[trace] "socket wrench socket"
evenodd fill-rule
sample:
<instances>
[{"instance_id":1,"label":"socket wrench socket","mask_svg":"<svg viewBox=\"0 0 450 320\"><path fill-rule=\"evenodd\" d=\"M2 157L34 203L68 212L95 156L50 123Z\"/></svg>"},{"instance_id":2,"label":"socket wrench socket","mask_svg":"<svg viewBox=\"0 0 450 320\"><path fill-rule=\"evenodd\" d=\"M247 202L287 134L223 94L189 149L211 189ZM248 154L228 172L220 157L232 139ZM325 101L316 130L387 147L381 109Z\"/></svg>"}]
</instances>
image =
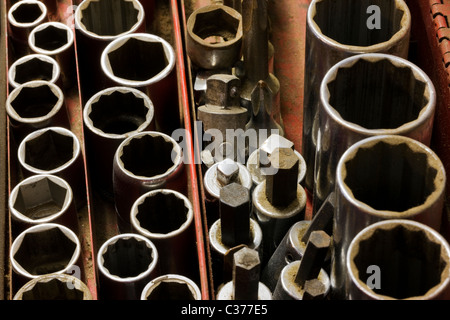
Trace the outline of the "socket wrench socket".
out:
<instances>
[{"instance_id":1,"label":"socket wrench socket","mask_svg":"<svg viewBox=\"0 0 450 320\"><path fill-rule=\"evenodd\" d=\"M35 80L46 81L55 84L59 87L61 86L61 70L57 61L51 57L43 54L29 54L18 59L11 65L8 71L8 84L14 89L30 81L37 81Z\"/></svg>"},{"instance_id":2,"label":"socket wrench socket","mask_svg":"<svg viewBox=\"0 0 450 320\"><path fill-rule=\"evenodd\" d=\"M197 284L189 278L178 274L167 274L156 278L149 282L142 291L141 300L201 300L201 292Z\"/></svg>"}]
</instances>

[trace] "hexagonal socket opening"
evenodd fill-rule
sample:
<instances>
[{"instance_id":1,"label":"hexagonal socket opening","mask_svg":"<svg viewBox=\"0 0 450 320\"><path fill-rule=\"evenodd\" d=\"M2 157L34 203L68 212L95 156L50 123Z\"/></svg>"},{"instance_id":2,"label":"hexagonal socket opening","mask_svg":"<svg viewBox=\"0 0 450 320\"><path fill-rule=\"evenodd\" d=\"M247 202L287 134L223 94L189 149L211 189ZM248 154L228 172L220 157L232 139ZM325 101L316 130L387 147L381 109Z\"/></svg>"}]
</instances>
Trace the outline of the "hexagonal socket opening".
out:
<instances>
[{"instance_id":1,"label":"hexagonal socket opening","mask_svg":"<svg viewBox=\"0 0 450 320\"><path fill-rule=\"evenodd\" d=\"M136 277L148 270L153 260L153 250L146 243L135 238L120 238L115 242L108 245L104 252L101 253L104 259L103 266L108 270L110 274L122 278Z\"/></svg>"},{"instance_id":2,"label":"hexagonal socket opening","mask_svg":"<svg viewBox=\"0 0 450 320\"><path fill-rule=\"evenodd\" d=\"M183 282L171 280L163 281L158 283L152 288L151 292L147 295L146 300L196 300L190 287L189 284Z\"/></svg>"},{"instance_id":3,"label":"hexagonal socket opening","mask_svg":"<svg viewBox=\"0 0 450 320\"><path fill-rule=\"evenodd\" d=\"M41 134L28 140L25 140L24 153L24 157L25 163L34 168L47 171L53 170L62 166L69 162L75 157L74 138L71 136L65 135L53 130L46 130Z\"/></svg>"},{"instance_id":4,"label":"hexagonal socket opening","mask_svg":"<svg viewBox=\"0 0 450 320\"><path fill-rule=\"evenodd\" d=\"M19 85L27 82L36 80L51 81L53 80L57 71L58 66L54 63L44 59L36 57L32 57L32 58L15 65L15 72L12 80Z\"/></svg>"},{"instance_id":5,"label":"hexagonal socket opening","mask_svg":"<svg viewBox=\"0 0 450 320\"><path fill-rule=\"evenodd\" d=\"M49 177L44 177L36 181L32 181L20 185L16 197L13 201L12 205L14 209L28 218L35 220L41 219L56 214L61 211L66 203L67 197L67 189L51 180Z\"/></svg>"},{"instance_id":6,"label":"hexagonal socket opening","mask_svg":"<svg viewBox=\"0 0 450 320\"><path fill-rule=\"evenodd\" d=\"M157 192L152 194L151 196L147 196L142 203L138 205L138 210L136 217L139 223L140 227L154 234L167 234L179 229L187 222L188 218L189 209L186 205L184 199L180 198L172 193ZM162 215L164 215L164 219L160 219Z\"/></svg>"},{"instance_id":7,"label":"hexagonal socket opening","mask_svg":"<svg viewBox=\"0 0 450 320\"><path fill-rule=\"evenodd\" d=\"M89 116L93 126L106 134L113 134L122 135L139 129L142 124L146 122L150 111L143 98L138 97L134 94L130 92L127 93L116 91L107 95L102 95L98 100L91 104L91 109Z\"/></svg>"},{"instance_id":8,"label":"hexagonal socket opening","mask_svg":"<svg viewBox=\"0 0 450 320\"><path fill-rule=\"evenodd\" d=\"M10 101L10 105L21 118L37 118L46 116L53 110L61 98L50 86L46 84L35 86L26 86L26 85L16 90L20 90L18 94Z\"/></svg>"},{"instance_id":9,"label":"hexagonal socket opening","mask_svg":"<svg viewBox=\"0 0 450 320\"><path fill-rule=\"evenodd\" d=\"M362 0L358 1L346 0L337 1L331 0L322 0L317 2L315 7L316 11L313 19L324 35L343 45L362 46L362 47L369 46L388 41L402 28L402 20L405 13L403 9L398 7L396 1L388 0ZM380 9L379 28L368 28L369 20L373 13L369 7L375 5Z\"/></svg>"},{"instance_id":10,"label":"hexagonal socket opening","mask_svg":"<svg viewBox=\"0 0 450 320\"><path fill-rule=\"evenodd\" d=\"M358 149L354 157L345 162L345 183L356 199L377 210L385 210L397 212L402 212L423 204L427 201L428 197L435 191L439 183L438 170L430 160L428 155L405 143L395 144L381 141L370 147Z\"/></svg>"},{"instance_id":11,"label":"hexagonal socket opening","mask_svg":"<svg viewBox=\"0 0 450 320\"><path fill-rule=\"evenodd\" d=\"M69 265L77 251L77 244L71 239L58 227L53 227L48 229L32 232L28 232L24 234L23 239L13 256L16 262L25 270L32 275L36 276L53 273L66 269Z\"/></svg>"},{"instance_id":12,"label":"hexagonal socket opening","mask_svg":"<svg viewBox=\"0 0 450 320\"><path fill-rule=\"evenodd\" d=\"M429 93L427 85L416 77L411 67L400 67L395 65L387 59L372 61L368 59L360 58L352 66L339 68L336 73L335 79L327 84L330 95L328 103L340 114L343 119L367 129L394 129L417 119L421 111L427 106Z\"/></svg>"},{"instance_id":13,"label":"hexagonal socket opening","mask_svg":"<svg viewBox=\"0 0 450 320\"><path fill-rule=\"evenodd\" d=\"M33 287L28 290L24 291L22 295L22 300L84 300L84 292L76 288L70 289L68 283L69 282L62 281L58 279L52 279L49 281L41 282L37 282Z\"/></svg>"},{"instance_id":14,"label":"hexagonal socket opening","mask_svg":"<svg viewBox=\"0 0 450 320\"><path fill-rule=\"evenodd\" d=\"M204 12L200 12L196 14L194 24L192 28L193 33L205 41L213 43L217 43L229 41L235 39L237 35L240 22L240 20L230 14L222 8L216 8L212 10Z\"/></svg>"},{"instance_id":15,"label":"hexagonal socket opening","mask_svg":"<svg viewBox=\"0 0 450 320\"><path fill-rule=\"evenodd\" d=\"M128 144L123 147L120 158L124 168L136 176L153 177L167 173L174 165L172 158L172 153L174 150L174 146L173 142L169 141L162 136L144 135L143 136L131 139Z\"/></svg>"},{"instance_id":16,"label":"hexagonal socket opening","mask_svg":"<svg viewBox=\"0 0 450 320\"><path fill-rule=\"evenodd\" d=\"M58 26L50 24L33 33L34 37L34 41L32 41L35 47L43 50L50 51L54 51L60 49L68 44L70 40L69 30L61 27L56 27Z\"/></svg>"},{"instance_id":17,"label":"hexagonal socket opening","mask_svg":"<svg viewBox=\"0 0 450 320\"><path fill-rule=\"evenodd\" d=\"M144 40L131 37L122 44L113 50L107 53L111 69L111 73L118 78L135 81L145 81L151 79L164 71L169 65L169 58L162 42L156 41Z\"/></svg>"},{"instance_id":18,"label":"hexagonal socket opening","mask_svg":"<svg viewBox=\"0 0 450 320\"><path fill-rule=\"evenodd\" d=\"M85 5L82 6L80 13L80 21L82 25L87 31L100 36L116 36L130 31L141 23L140 12L141 10L136 1L116 0L99 0L95 1L87 1Z\"/></svg>"},{"instance_id":19,"label":"hexagonal socket opening","mask_svg":"<svg viewBox=\"0 0 450 320\"><path fill-rule=\"evenodd\" d=\"M22 3L15 8L11 13L13 17L17 23L26 24L32 23L38 20L43 14L44 13L41 6L40 7L39 3L35 3L29 2L31 3L24 2L26 3Z\"/></svg>"},{"instance_id":20,"label":"hexagonal socket opening","mask_svg":"<svg viewBox=\"0 0 450 320\"><path fill-rule=\"evenodd\" d=\"M364 283L368 283L368 277L372 275L366 271L370 265L378 266L381 273L381 284L380 289L374 288L373 291L377 294L399 299L423 296L431 289L441 282L442 273L447 266L447 262L442 258L441 253L444 249L436 240L430 237L425 230L416 229L409 226L399 224L388 229L383 227L376 230L363 240L359 242L359 249L353 260L356 267L359 279Z\"/></svg>"}]
</instances>

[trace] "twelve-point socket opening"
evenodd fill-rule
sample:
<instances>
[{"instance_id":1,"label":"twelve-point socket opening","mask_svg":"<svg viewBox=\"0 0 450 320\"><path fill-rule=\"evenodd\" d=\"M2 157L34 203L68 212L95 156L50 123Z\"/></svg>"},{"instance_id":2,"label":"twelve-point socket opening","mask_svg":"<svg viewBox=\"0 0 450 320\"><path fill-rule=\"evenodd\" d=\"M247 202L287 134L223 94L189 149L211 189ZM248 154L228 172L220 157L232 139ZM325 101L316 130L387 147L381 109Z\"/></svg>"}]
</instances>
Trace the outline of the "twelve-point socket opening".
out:
<instances>
[{"instance_id":1,"label":"twelve-point socket opening","mask_svg":"<svg viewBox=\"0 0 450 320\"><path fill-rule=\"evenodd\" d=\"M124 279L125 278L133 278L138 277L148 271L151 266L154 262L154 248L150 247L147 242L134 237L126 237L124 236L108 243L104 249L100 253L103 260L102 267L108 271L110 275Z\"/></svg>"},{"instance_id":2,"label":"twelve-point socket opening","mask_svg":"<svg viewBox=\"0 0 450 320\"><path fill-rule=\"evenodd\" d=\"M172 159L172 154L175 149L175 142L168 140L164 135L155 135L145 134L140 136L131 138L128 143L123 146L121 154L119 154L120 161L122 162L124 169L136 176L151 177L167 174L175 165Z\"/></svg>"},{"instance_id":3,"label":"twelve-point socket opening","mask_svg":"<svg viewBox=\"0 0 450 320\"><path fill-rule=\"evenodd\" d=\"M145 298L148 300L196 300L192 290L189 284L176 279L168 279L165 281L161 281L155 284L155 285Z\"/></svg>"},{"instance_id":4,"label":"twelve-point socket opening","mask_svg":"<svg viewBox=\"0 0 450 320\"><path fill-rule=\"evenodd\" d=\"M380 279L379 285L371 289L375 294L397 299L403 299L424 296L443 281L445 277L444 270L448 273L448 259L443 259L445 250L440 242L425 229L410 224L400 223L389 223L381 228L372 228L364 234L364 237L358 238L349 254L354 265L353 275L364 284L369 283L369 277L375 273L367 271L370 266L378 267Z\"/></svg>"},{"instance_id":5,"label":"twelve-point socket opening","mask_svg":"<svg viewBox=\"0 0 450 320\"><path fill-rule=\"evenodd\" d=\"M343 66L337 69L335 78L326 84L329 91L328 102L340 115L344 120L370 130L383 129L395 129L418 118L429 102L430 93L426 83L418 79L415 72L408 66L399 66L387 59L362 57L348 66Z\"/></svg>"},{"instance_id":6,"label":"twelve-point socket opening","mask_svg":"<svg viewBox=\"0 0 450 320\"><path fill-rule=\"evenodd\" d=\"M39 170L48 171L52 171L65 165L77 157L78 148L75 147L75 137L64 134L61 132L53 130L44 130L37 135L32 134L26 138L22 143L24 143L22 158L26 165Z\"/></svg>"},{"instance_id":7,"label":"twelve-point socket opening","mask_svg":"<svg viewBox=\"0 0 450 320\"><path fill-rule=\"evenodd\" d=\"M343 181L356 199L376 210L382 210L398 212L403 212L424 204L435 191L442 176L438 174L438 168L435 160L431 160L431 156L406 143L397 143L390 141L380 141L369 147L359 148L354 156L344 163L345 177Z\"/></svg>"},{"instance_id":8,"label":"twelve-point socket opening","mask_svg":"<svg viewBox=\"0 0 450 320\"><path fill-rule=\"evenodd\" d=\"M144 18L143 8L138 1L114 0L107 0L93 1L89 0L80 5L78 18L80 26L87 32L97 36L112 37L133 31L141 25Z\"/></svg>"},{"instance_id":9,"label":"twelve-point socket opening","mask_svg":"<svg viewBox=\"0 0 450 320\"><path fill-rule=\"evenodd\" d=\"M319 28L323 35L343 45L366 47L389 41L392 37L402 29L402 22L406 13L403 8L399 6L397 1L389 0L361 0L357 1L349 0L318 0L315 6L315 13L312 18ZM377 6L374 12L371 6ZM379 25L374 23L379 21ZM377 19L373 22L371 19ZM371 24L375 24L374 28Z\"/></svg>"},{"instance_id":10,"label":"twelve-point socket opening","mask_svg":"<svg viewBox=\"0 0 450 320\"><path fill-rule=\"evenodd\" d=\"M185 200L171 192L152 192L151 194L147 195L137 207L136 218L141 228L153 234L168 234L181 228L188 220L188 216L190 208L186 206ZM164 214L165 218L161 220L161 214Z\"/></svg>"},{"instance_id":11,"label":"twelve-point socket opening","mask_svg":"<svg viewBox=\"0 0 450 320\"><path fill-rule=\"evenodd\" d=\"M113 93L101 95L96 101L91 104L88 116L94 128L99 130L106 134L121 135L138 130L149 118L151 119L153 115L152 111L146 103L144 99L131 92L114 91Z\"/></svg>"},{"instance_id":12,"label":"twelve-point socket opening","mask_svg":"<svg viewBox=\"0 0 450 320\"><path fill-rule=\"evenodd\" d=\"M27 218L33 220L40 220L58 213L61 212L70 200L68 189L57 180L59 178L47 176L41 176L36 178L32 177L26 180L18 186L17 192L12 193L11 204L12 208Z\"/></svg>"},{"instance_id":13,"label":"twelve-point socket opening","mask_svg":"<svg viewBox=\"0 0 450 320\"><path fill-rule=\"evenodd\" d=\"M80 244L75 234L68 229L55 224L44 224L39 226L31 227L18 236L12 246L11 254L17 269L20 267L25 272L31 275L36 276L64 271L66 269L78 259L80 252Z\"/></svg>"},{"instance_id":14,"label":"twelve-point socket opening","mask_svg":"<svg viewBox=\"0 0 450 320\"><path fill-rule=\"evenodd\" d=\"M58 104L62 104L63 97L62 96L62 92L55 87L48 83L39 83L35 85L30 82L15 89L18 94L14 94L10 101L10 105L17 115L23 119L30 118L38 118L46 116L53 111Z\"/></svg>"}]
</instances>

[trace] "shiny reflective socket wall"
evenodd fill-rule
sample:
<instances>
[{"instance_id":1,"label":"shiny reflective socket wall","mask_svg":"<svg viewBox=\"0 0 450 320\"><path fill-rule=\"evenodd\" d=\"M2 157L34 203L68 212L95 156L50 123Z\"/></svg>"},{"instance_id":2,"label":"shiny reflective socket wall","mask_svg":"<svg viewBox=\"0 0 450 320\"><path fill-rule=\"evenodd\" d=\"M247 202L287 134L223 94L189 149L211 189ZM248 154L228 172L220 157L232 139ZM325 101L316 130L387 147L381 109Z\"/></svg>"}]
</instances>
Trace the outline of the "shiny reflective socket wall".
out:
<instances>
[{"instance_id":1,"label":"shiny reflective socket wall","mask_svg":"<svg viewBox=\"0 0 450 320\"><path fill-rule=\"evenodd\" d=\"M330 69L325 76L321 85L318 128L314 174L314 188L313 215L319 209L327 197L334 189L336 169L338 161L342 155L352 144L367 137L379 135L398 135L407 136L428 145L430 144L436 105L436 90L431 80L424 72L411 62L393 55L375 54L358 55L342 60Z\"/></svg>"},{"instance_id":2,"label":"shiny reflective socket wall","mask_svg":"<svg viewBox=\"0 0 450 320\"><path fill-rule=\"evenodd\" d=\"M367 138L351 146L342 156L337 168L336 183L336 199L334 215L331 278L333 295L337 298L343 298L345 290L345 280L346 276L345 263L350 243L357 233L367 226L382 220L397 219L405 219L418 221L440 232L445 193L446 175L442 162L431 149L416 140L402 136L389 135Z\"/></svg>"},{"instance_id":3,"label":"shiny reflective socket wall","mask_svg":"<svg viewBox=\"0 0 450 320\"><path fill-rule=\"evenodd\" d=\"M362 0L358 1L346 0L312 0L308 8L306 24L304 92L302 154L309 169L305 181L305 186L312 193L314 181L314 166L318 125L318 114L320 98L320 86L323 78L328 70L338 62L350 56L365 53L389 53L406 59L408 54L411 24L411 15L408 7L403 0ZM366 22L370 17L366 10L373 4L380 8L380 29L369 29Z\"/></svg>"}]
</instances>

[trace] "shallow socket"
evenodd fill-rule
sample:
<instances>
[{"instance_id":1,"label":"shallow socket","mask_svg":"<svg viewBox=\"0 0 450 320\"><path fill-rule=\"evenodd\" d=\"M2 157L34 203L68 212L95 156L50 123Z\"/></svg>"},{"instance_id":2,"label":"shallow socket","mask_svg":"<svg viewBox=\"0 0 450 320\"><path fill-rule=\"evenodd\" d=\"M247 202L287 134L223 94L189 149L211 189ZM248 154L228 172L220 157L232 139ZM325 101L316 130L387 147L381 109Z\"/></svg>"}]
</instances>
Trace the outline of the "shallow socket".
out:
<instances>
[{"instance_id":1,"label":"shallow socket","mask_svg":"<svg viewBox=\"0 0 450 320\"><path fill-rule=\"evenodd\" d=\"M66 25L62 23L58 22L48 22L40 25L33 29L29 37L29 44L31 48L34 52L51 55L56 54L63 51L72 46L74 39L73 33L71 29Z\"/></svg>"},{"instance_id":2,"label":"shallow socket","mask_svg":"<svg viewBox=\"0 0 450 320\"><path fill-rule=\"evenodd\" d=\"M402 65L401 60L393 57L389 58L375 55L362 55L337 68L335 74L330 76L326 86L329 92L329 96L324 98L329 105L336 110L345 121L369 130L384 129L396 129L407 123L417 120L424 109L430 104L434 103L430 97L431 93L430 86L409 65Z\"/></svg>"},{"instance_id":3,"label":"shallow socket","mask_svg":"<svg viewBox=\"0 0 450 320\"><path fill-rule=\"evenodd\" d=\"M169 190L155 190L146 194L136 201L136 203L132 210L135 219L132 219L134 227L141 230L144 235L164 235L169 236L169 234L188 227L193 218L191 206L187 198L177 192ZM160 218L164 216L164 220Z\"/></svg>"},{"instance_id":4,"label":"shallow socket","mask_svg":"<svg viewBox=\"0 0 450 320\"><path fill-rule=\"evenodd\" d=\"M420 223L404 220L391 220L375 224L359 233L350 246L348 263L351 267L350 274L368 294L379 299L389 299L426 298L436 294L437 286L448 285L449 267L449 253L448 244L435 232ZM366 271L370 265L379 266L381 281L380 289L370 289L366 284L372 273Z\"/></svg>"},{"instance_id":5,"label":"shallow socket","mask_svg":"<svg viewBox=\"0 0 450 320\"><path fill-rule=\"evenodd\" d=\"M148 132L144 132L144 133L132 136L122 144L118 151L119 161L123 168L135 176L147 177L151 177L168 174L175 168L178 167L178 163L174 163L173 153L180 155L180 152L178 144L168 136L157 132L152 133Z\"/></svg>"},{"instance_id":6,"label":"shallow socket","mask_svg":"<svg viewBox=\"0 0 450 320\"><path fill-rule=\"evenodd\" d=\"M316 0L314 13L312 18L320 32L325 36L343 45L366 47L389 41L391 38L403 28L409 28L409 25L405 23L409 17L409 11L406 5L403 1L383 0L362 0L358 1L348 0ZM380 9L380 28L368 28L368 21L374 13L367 8L374 5Z\"/></svg>"},{"instance_id":7,"label":"shallow socket","mask_svg":"<svg viewBox=\"0 0 450 320\"><path fill-rule=\"evenodd\" d=\"M23 0L16 3L9 9L8 16L9 23L16 27L23 28L30 28L43 22L47 17L47 9L45 5L42 1L27 0Z\"/></svg>"},{"instance_id":8,"label":"shallow socket","mask_svg":"<svg viewBox=\"0 0 450 320\"><path fill-rule=\"evenodd\" d=\"M78 259L80 255L80 243L76 235L69 229L61 225L49 223L31 227L27 229L16 238L11 247L11 259L14 270L18 273L28 278L34 278L41 275L53 273L62 273L75 263Z\"/></svg>"},{"instance_id":9,"label":"shallow socket","mask_svg":"<svg viewBox=\"0 0 450 320\"><path fill-rule=\"evenodd\" d=\"M94 132L99 131L100 134L110 137L125 138L129 133L142 131L141 129L148 127L153 119L154 111L152 102L146 95L139 91L134 89L123 87L116 87L107 89L97 94L86 104L85 117L84 117L86 125Z\"/></svg>"},{"instance_id":10,"label":"shallow socket","mask_svg":"<svg viewBox=\"0 0 450 320\"><path fill-rule=\"evenodd\" d=\"M123 85L138 86L142 86L149 85L164 78L173 70L175 63L175 56L174 51L170 44L163 39L154 35L141 33L128 35L115 40L107 46L103 52L101 60L102 68L106 75L114 81Z\"/></svg>"},{"instance_id":11,"label":"shallow socket","mask_svg":"<svg viewBox=\"0 0 450 320\"><path fill-rule=\"evenodd\" d=\"M411 139L392 136L388 139L380 139L376 142L358 148L354 155L345 159L343 168L344 172L344 182L349 191L353 194L354 198L376 210L385 211L403 212L429 202L432 195L441 194L445 184L445 173L439 160L424 149L421 150L418 144L413 143Z\"/></svg>"},{"instance_id":12,"label":"shallow socket","mask_svg":"<svg viewBox=\"0 0 450 320\"><path fill-rule=\"evenodd\" d=\"M84 0L78 7L75 13L75 20L80 30L92 37L101 38L114 38L120 35L136 31L142 25L145 19L144 10L139 1L135 0L130 1L122 0Z\"/></svg>"},{"instance_id":13,"label":"shallow socket","mask_svg":"<svg viewBox=\"0 0 450 320\"><path fill-rule=\"evenodd\" d=\"M7 103L7 111L10 116L17 121L22 122L28 122L41 121L45 118L49 118L56 114L64 105L64 96L61 90L56 85L49 82L41 81L32 81L15 88L8 98Z\"/></svg>"},{"instance_id":14,"label":"shallow socket","mask_svg":"<svg viewBox=\"0 0 450 320\"><path fill-rule=\"evenodd\" d=\"M32 55L27 55L19 59L12 64L9 70L9 83L14 89L27 82L40 80L55 83L59 80L61 71L58 63L51 57L40 54L30 54Z\"/></svg>"},{"instance_id":15,"label":"shallow socket","mask_svg":"<svg viewBox=\"0 0 450 320\"><path fill-rule=\"evenodd\" d=\"M16 186L11 193L10 198L10 206L12 214L15 218L21 221L39 223L39 221L45 221L52 217L56 217L65 212L72 201L72 192L70 186L62 179L55 176L45 175L35 175L23 181Z\"/></svg>"},{"instance_id":16,"label":"shallow socket","mask_svg":"<svg viewBox=\"0 0 450 320\"><path fill-rule=\"evenodd\" d=\"M26 284L18 291L13 300L92 300L92 296L87 286L76 277L64 274L54 274L48 275L41 276L30 281Z\"/></svg>"},{"instance_id":17,"label":"shallow socket","mask_svg":"<svg viewBox=\"0 0 450 320\"><path fill-rule=\"evenodd\" d=\"M142 293L141 300L201 300L201 294L199 289L197 285L191 280L183 276L179 275L169 274L157 278L151 281L144 289Z\"/></svg>"},{"instance_id":18,"label":"shallow socket","mask_svg":"<svg viewBox=\"0 0 450 320\"><path fill-rule=\"evenodd\" d=\"M108 277L118 281L132 281L144 276L154 269L157 262L158 256L155 246L148 240L135 234L123 234L112 238L105 243L99 251L98 258L99 267L103 274Z\"/></svg>"}]
</instances>

